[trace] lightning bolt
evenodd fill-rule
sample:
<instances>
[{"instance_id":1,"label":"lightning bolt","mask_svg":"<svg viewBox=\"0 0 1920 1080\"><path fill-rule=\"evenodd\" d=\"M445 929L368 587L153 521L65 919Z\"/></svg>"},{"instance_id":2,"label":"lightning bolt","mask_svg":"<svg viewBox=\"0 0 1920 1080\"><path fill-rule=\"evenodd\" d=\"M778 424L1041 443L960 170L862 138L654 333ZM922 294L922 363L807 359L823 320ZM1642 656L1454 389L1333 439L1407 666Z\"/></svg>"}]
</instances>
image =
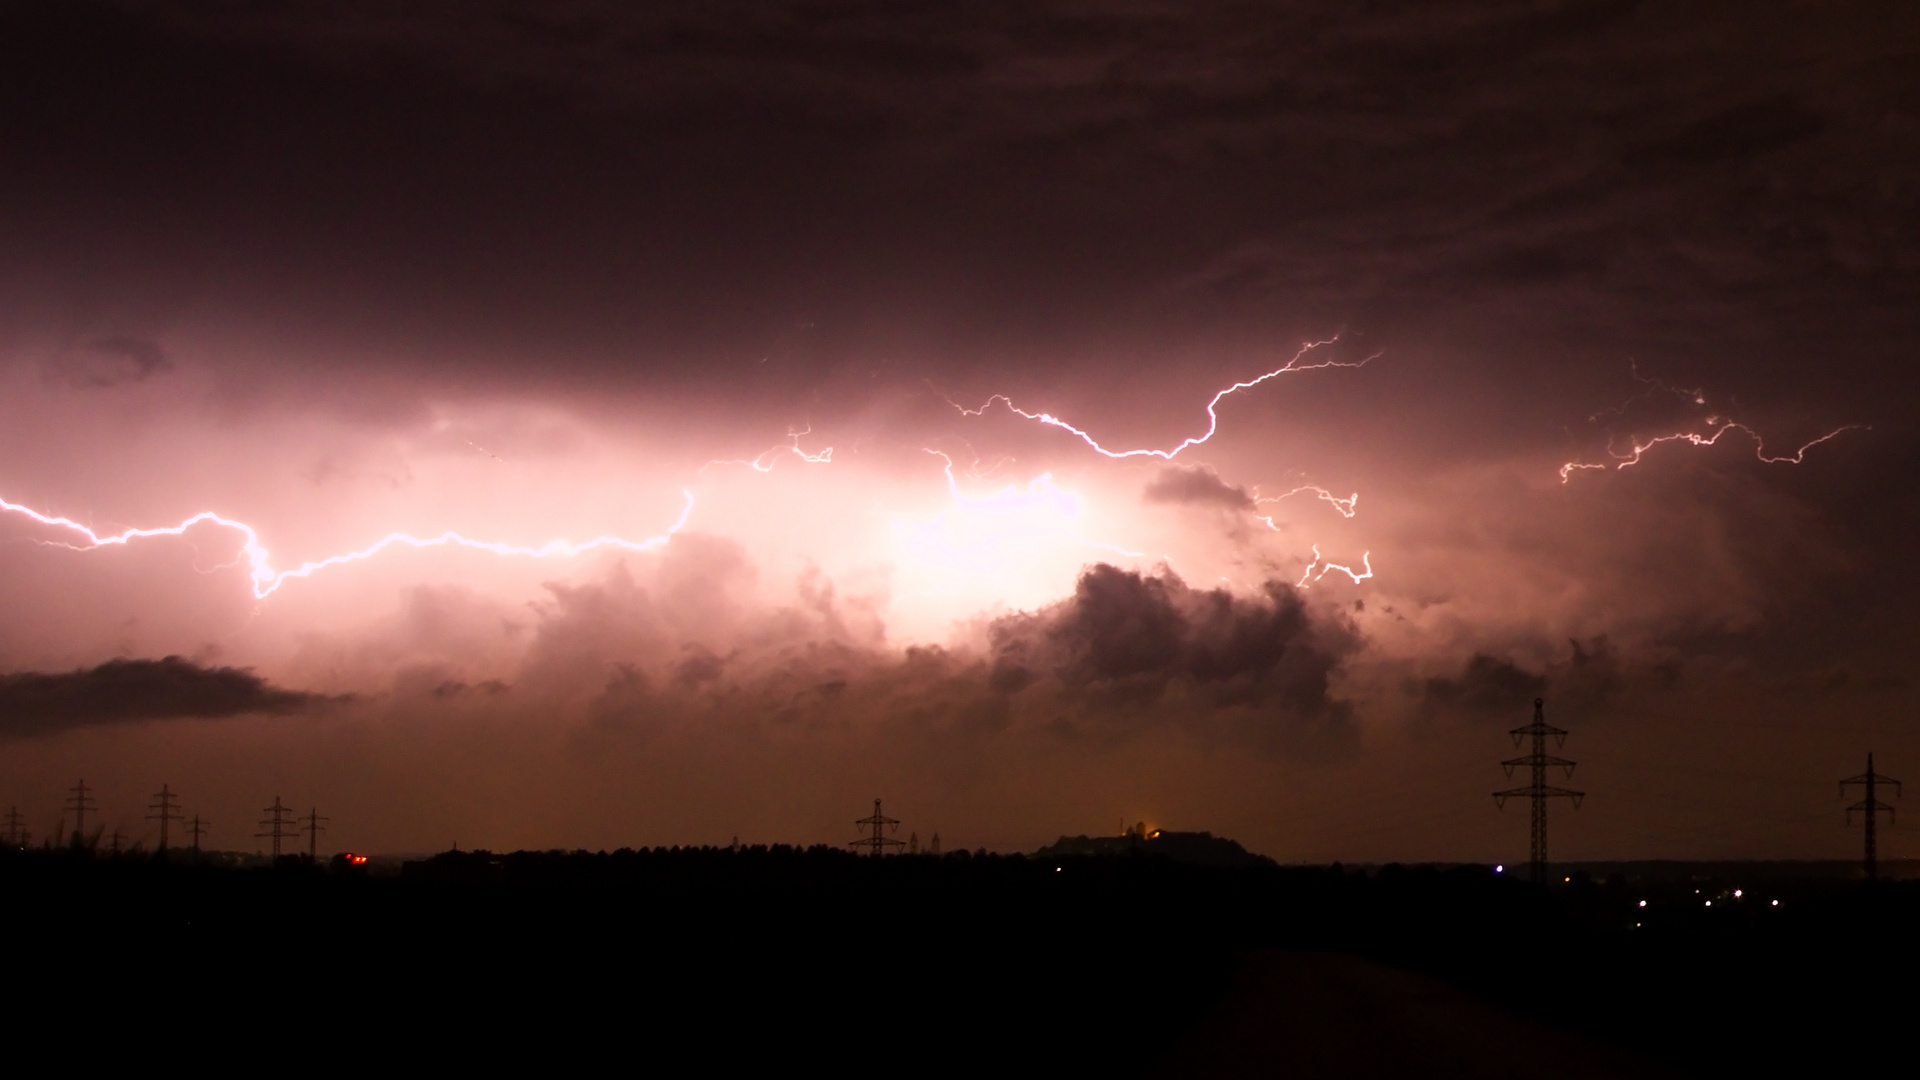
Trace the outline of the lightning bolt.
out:
<instances>
[{"instance_id":1,"label":"lightning bolt","mask_svg":"<svg viewBox=\"0 0 1920 1080\"><path fill-rule=\"evenodd\" d=\"M1187 438L1169 450L1147 449L1112 450L1103 446L1088 432L1046 412L1031 412L1018 408L1007 395L993 395L977 409L968 409L948 400L964 416L981 416L996 403L1001 403L1015 415L1066 431L1077 437L1096 452L1110 458L1154 457L1169 461L1188 448L1206 443L1218 431L1217 405L1229 395L1252 388L1285 374L1331 368L1361 368L1382 354L1376 353L1354 363L1331 360L1305 364L1301 362L1311 351L1338 341L1338 335L1332 338L1304 343L1298 352L1283 366L1253 378L1235 383L1217 392L1206 406L1208 421L1207 430L1201 435Z\"/></svg>"},{"instance_id":2,"label":"lightning bolt","mask_svg":"<svg viewBox=\"0 0 1920 1080\"><path fill-rule=\"evenodd\" d=\"M1364 572L1356 572L1352 567L1332 563L1324 559L1317 545L1312 546L1313 558L1307 566L1296 587L1304 589L1319 581L1332 571L1338 571L1344 574L1357 584L1374 576L1370 563L1370 552L1363 552L1363 564Z\"/></svg>"},{"instance_id":3,"label":"lightning bolt","mask_svg":"<svg viewBox=\"0 0 1920 1080\"><path fill-rule=\"evenodd\" d=\"M789 443L772 447L751 459L716 460L708 462L700 471L718 465L742 465L762 473L771 472L774 462L788 452L808 464L826 464L832 462L833 448L829 447L815 454L809 454L800 448L799 442L802 437L811 433L810 423L804 430L795 431L790 429L788 433Z\"/></svg>"},{"instance_id":4,"label":"lightning bolt","mask_svg":"<svg viewBox=\"0 0 1920 1080\"><path fill-rule=\"evenodd\" d=\"M1567 461L1557 470L1562 483L1566 484L1575 472L1589 470L1620 470L1639 463L1649 451L1665 443L1683 443L1696 447L1714 446L1728 432L1737 430L1753 440L1756 459L1765 464L1801 464L1807 451L1850 430L1872 430L1868 425L1850 424L1839 426L1802 445L1790 455L1768 455L1762 435L1748 425L1727 419L1722 415L1709 414L1701 421L1711 432L1677 431L1645 439L1634 438L1625 452L1616 449L1613 438L1608 439L1607 454L1614 460L1606 462ZM1622 418L1632 405L1663 392L1696 406L1710 408L1705 389L1675 386L1657 377L1641 375L1636 361L1629 360L1632 377L1646 388L1618 405L1596 411L1588 419L1595 423L1608 414Z\"/></svg>"},{"instance_id":5,"label":"lightning bolt","mask_svg":"<svg viewBox=\"0 0 1920 1080\"><path fill-rule=\"evenodd\" d=\"M1653 437L1644 441L1635 440L1628 452L1622 453L1609 446L1608 452L1615 460L1611 462L1590 462L1568 461L1558 471L1563 484L1567 483L1574 472L1582 470L1620 470L1639 463L1647 452L1664 443L1683 442L1693 446L1712 446L1729 431L1738 430L1754 439L1756 459L1765 464L1802 464L1806 451L1849 430L1871 430L1867 425L1849 424L1834 429L1806 443L1789 455L1770 456L1765 453L1764 441L1758 432L1741 423L1709 417L1707 423L1720 425L1709 435L1696 432L1682 432Z\"/></svg>"},{"instance_id":6,"label":"lightning bolt","mask_svg":"<svg viewBox=\"0 0 1920 1080\"><path fill-rule=\"evenodd\" d=\"M1351 519L1355 516L1358 497L1357 492L1345 498L1336 497L1327 489L1314 485L1302 485L1280 495L1268 497L1259 496L1257 486L1255 490L1255 504L1277 502L1303 492L1314 492L1317 498L1333 506L1343 517ZM1272 527L1271 518L1260 518Z\"/></svg>"},{"instance_id":7,"label":"lightning bolt","mask_svg":"<svg viewBox=\"0 0 1920 1080\"><path fill-rule=\"evenodd\" d=\"M651 551L667 543L684 526L694 506L694 496L688 490L684 508L672 526L661 536L639 541L608 535L580 543L557 539L537 548L471 539L451 530L434 537L421 538L401 533L390 534L364 549L301 564L293 569L275 571L254 527L212 512L200 512L174 526L158 528L130 528L120 533L102 536L86 526L66 517L47 515L0 497L0 511L24 516L43 525L66 530L85 539L79 542L38 541L42 543L80 551L128 544L135 539L181 535L204 522L236 531L244 538L242 553L247 564L254 597L264 600L290 579L305 578L328 567L365 560L393 546L420 548L451 546L492 552L499 555L538 558L558 556L572 557L602 547L640 552Z\"/></svg>"}]
</instances>

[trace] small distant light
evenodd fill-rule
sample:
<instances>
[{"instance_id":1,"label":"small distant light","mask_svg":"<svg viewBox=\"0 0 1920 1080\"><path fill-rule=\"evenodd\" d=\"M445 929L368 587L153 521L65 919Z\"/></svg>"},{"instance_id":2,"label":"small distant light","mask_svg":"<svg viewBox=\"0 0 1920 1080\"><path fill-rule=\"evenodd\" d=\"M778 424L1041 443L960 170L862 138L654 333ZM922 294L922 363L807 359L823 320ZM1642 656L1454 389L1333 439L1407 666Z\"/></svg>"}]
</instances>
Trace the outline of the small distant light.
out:
<instances>
[{"instance_id":1,"label":"small distant light","mask_svg":"<svg viewBox=\"0 0 1920 1080\"><path fill-rule=\"evenodd\" d=\"M1641 927L1642 925L1641 923L1637 922L1633 925L1637 928Z\"/></svg>"},{"instance_id":2,"label":"small distant light","mask_svg":"<svg viewBox=\"0 0 1920 1080\"><path fill-rule=\"evenodd\" d=\"M1776 900L1771 901L1771 905L1776 907L1780 905L1780 901Z\"/></svg>"},{"instance_id":3,"label":"small distant light","mask_svg":"<svg viewBox=\"0 0 1920 1080\"><path fill-rule=\"evenodd\" d=\"M1562 878L1564 882L1570 883L1571 879L1570 876Z\"/></svg>"},{"instance_id":4,"label":"small distant light","mask_svg":"<svg viewBox=\"0 0 1920 1080\"><path fill-rule=\"evenodd\" d=\"M1705 903L1705 907L1712 907L1712 901L1708 899Z\"/></svg>"},{"instance_id":5,"label":"small distant light","mask_svg":"<svg viewBox=\"0 0 1920 1080\"><path fill-rule=\"evenodd\" d=\"M1503 864L1497 864L1494 869L1494 873L1501 873L1505 870Z\"/></svg>"},{"instance_id":6,"label":"small distant light","mask_svg":"<svg viewBox=\"0 0 1920 1080\"><path fill-rule=\"evenodd\" d=\"M1741 898L1743 894L1741 890L1735 889L1733 895L1736 899Z\"/></svg>"},{"instance_id":7,"label":"small distant light","mask_svg":"<svg viewBox=\"0 0 1920 1080\"><path fill-rule=\"evenodd\" d=\"M1637 905L1641 908L1645 908L1647 906L1647 902L1645 900L1641 900Z\"/></svg>"}]
</instances>

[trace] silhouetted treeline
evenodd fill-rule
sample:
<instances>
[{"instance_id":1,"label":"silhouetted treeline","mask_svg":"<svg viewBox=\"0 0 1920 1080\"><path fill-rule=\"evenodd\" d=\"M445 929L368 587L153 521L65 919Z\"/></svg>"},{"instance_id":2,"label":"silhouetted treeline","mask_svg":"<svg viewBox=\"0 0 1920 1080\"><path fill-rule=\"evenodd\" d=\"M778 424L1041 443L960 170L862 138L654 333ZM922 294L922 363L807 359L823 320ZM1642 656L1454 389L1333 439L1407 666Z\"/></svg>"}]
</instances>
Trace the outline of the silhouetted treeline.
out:
<instances>
[{"instance_id":1,"label":"silhouetted treeline","mask_svg":"<svg viewBox=\"0 0 1920 1080\"><path fill-rule=\"evenodd\" d=\"M643 998L659 978L722 1002L745 1022L797 1024L840 998L875 992L963 1026L1001 1025L1029 1015L1095 1031L1116 1016L1151 1019L1073 1050L1070 1064L1115 1076L1134 1071L1229 984L1236 950L1267 948L1343 951L1432 974L1498 1003L1707 1074L1819 1055L1838 1032L1893 1022L1915 1003L1902 981L1870 996L1856 991L1920 960L1920 882L1868 885L1826 879L1595 881L1582 874L1544 890L1480 868L1206 867L1147 856L1032 857L975 853L866 859L835 848L774 846L569 852L448 852L407 864L397 876L289 859L273 870L37 853L0 855L0 889L19 924L55 931L32 939L48 961L67 955L99 927L139 927L140 940L165 943L171 957L250 956L260 942L299 941L302 957L361 957L343 969L298 965L298 977L354 981L356 970L483 986L497 978L551 985L616 976Z\"/></svg>"}]
</instances>

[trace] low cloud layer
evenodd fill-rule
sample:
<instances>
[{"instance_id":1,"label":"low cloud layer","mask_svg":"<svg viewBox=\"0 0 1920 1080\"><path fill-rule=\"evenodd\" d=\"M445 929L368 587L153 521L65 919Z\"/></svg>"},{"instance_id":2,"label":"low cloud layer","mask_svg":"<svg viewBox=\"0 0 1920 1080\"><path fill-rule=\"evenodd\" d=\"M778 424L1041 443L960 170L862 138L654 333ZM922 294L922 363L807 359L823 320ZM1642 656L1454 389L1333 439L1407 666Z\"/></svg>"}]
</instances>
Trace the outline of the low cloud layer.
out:
<instances>
[{"instance_id":1,"label":"low cloud layer","mask_svg":"<svg viewBox=\"0 0 1920 1080\"><path fill-rule=\"evenodd\" d=\"M310 694L276 687L249 671L228 667L207 668L174 655L157 660L116 659L91 668L62 673L29 672L0 675L0 737L42 736L80 727L190 718L210 719L247 714L284 714L299 711L322 699Z\"/></svg>"}]
</instances>

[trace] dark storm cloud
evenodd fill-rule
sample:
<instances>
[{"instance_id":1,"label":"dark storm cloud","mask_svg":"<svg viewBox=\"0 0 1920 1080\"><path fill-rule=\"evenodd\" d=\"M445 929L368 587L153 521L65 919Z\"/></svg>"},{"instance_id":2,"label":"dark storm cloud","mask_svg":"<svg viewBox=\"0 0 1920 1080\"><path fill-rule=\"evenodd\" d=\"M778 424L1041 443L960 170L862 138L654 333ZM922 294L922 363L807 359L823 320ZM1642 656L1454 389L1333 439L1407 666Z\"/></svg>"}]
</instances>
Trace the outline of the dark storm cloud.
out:
<instances>
[{"instance_id":1,"label":"dark storm cloud","mask_svg":"<svg viewBox=\"0 0 1920 1080\"><path fill-rule=\"evenodd\" d=\"M1508 661L1484 654L1476 654L1467 663L1459 676L1429 678L1424 685L1424 695L1429 702L1478 709L1511 709L1544 692L1548 681L1542 676L1522 669Z\"/></svg>"},{"instance_id":2,"label":"dark storm cloud","mask_svg":"<svg viewBox=\"0 0 1920 1080\"><path fill-rule=\"evenodd\" d=\"M143 381L155 375L165 373L172 365L164 349L153 340L125 335L111 335L90 340L62 352L54 365L70 384L75 386L102 388Z\"/></svg>"},{"instance_id":3,"label":"dark storm cloud","mask_svg":"<svg viewBox=\"0 0 1920 1080\"><path fill-rule=\"evenodd\" d=\"M64 673L26 672L0 675L0 737L40 736L85 726L187 718L217 718L248 714L283 714L297 711L323 700L313 695L275 687L247 670L226 667L206 668L174 655L158 660L111 660L96 667Z\"/></svg>"},{"instance_id":4,"label":"dark storm cloud","mask_svg":"<svg viewBox=\"0 0 1920 1080\"><path fill-rule=\"evenodd\" d=\"M1149 503L1196 505L1211 505L1233 510L1251 510L1255 505L1255 498L1246 487L1226 483L1211 467L1170 465L1160 471L1143 491L1143 499Z\"/></svg>"},{"instance_id":5,"label":"dark storm cloud","mask_svg":"<svg viewBox=\"0 0 1920 1080\"><path fill-rule=\"evenodd\" d=\"M1505 659L1482 653L1472 656L1457 676L1428 678L1419 689L1428 707L1448 707L1487 712L1514 713L1534 698L1544 696L1554 710L1581 716L1600 706L1616 706L1632 698L1674 690L1682 676L1682 662L1673 658L1628 658L1604 634L1585 641L1567 640L1564 658L1547 663L1543 672L1532 672Z\"/></svg>"},{"instance_id":6,"label":"dark storm cloud","mask_svg":"<svg viewBox=\"0 0 1920 1080\"><path fill-rule=\"evenodd\" d=\"M1652 5L1606 0L1381 6L1188 4L550 5L496 3L248 6L148 3L16 7L1 28L7 199L20 319L133 292L160 306L206 296L402 344L419 363L457 352L470 373L490 349L537 345L550 375L608 374L609 357L647 356L650 379L731 357L769 394L816 386L840 365L882 356L1069 366L1096 349L1141 364L1204 344L1242 345L1345 324L1399 350L1444 338L1512 353L1516 331L1585 340L1610 359L1660 346L1765 386L1748 353L1846 340L1831 363L1860 365L1912 323L1920 282L1920 191L1907 181L1920 163L1920 26L1881 4ZM1526 391L1524 364L1488 362ZM1703 355L1702 325L1712 324L1721 355Z\"/></svg>"},{"instance_id":7,"label":"dark storm cloud","mask_svg":"<svg viewBox=\"0 0 1920 1080\"><path fill-rule=\"evenodd\" d=\"M1210 707L1239 705L1270 709L1289 717L1315 717L1341 709L1329 695L1330 675L1358 644L1347 628L1310 612L1297 592L1283 583L1269 582L1258 597L1237 597L1224 590L1195 591L1170 572L1149 576L1100 563L1082 574L1073 596L1036 613L999 619L990 629L995 688L1014 692L1042 677L1053 677L1072 692L1150 704L1176 685Z\"/></svg>"}]
</instances>

